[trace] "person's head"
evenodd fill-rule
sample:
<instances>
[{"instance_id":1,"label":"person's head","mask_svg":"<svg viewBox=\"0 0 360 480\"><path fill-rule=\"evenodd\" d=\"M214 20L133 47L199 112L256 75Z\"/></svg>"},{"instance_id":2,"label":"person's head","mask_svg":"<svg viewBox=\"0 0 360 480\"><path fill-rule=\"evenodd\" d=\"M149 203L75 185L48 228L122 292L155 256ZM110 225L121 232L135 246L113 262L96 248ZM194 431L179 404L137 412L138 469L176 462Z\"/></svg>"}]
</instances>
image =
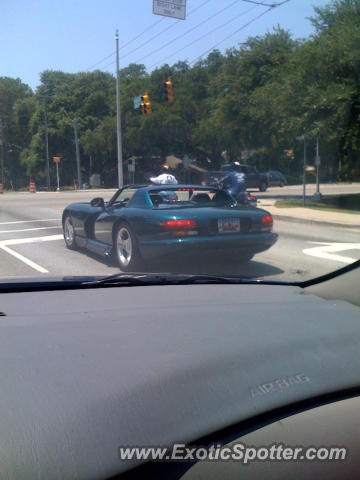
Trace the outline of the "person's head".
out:
<instances>
[{"instance_id":1,"label":"person's head","mask_svg":"<svg viewBox=\"0 0 360 480\"><path fill-rule=\"evenodd\" d=\"M161 174L165 173L169 173L169 166L165 164L161 166L160 172Z\"/></svg>"},{"instance_id":2,"label":"person's head","mask_svg":"<svg viewBox=\"0 0 360 480\"><path fill-rule=\"evenodd\" d=\"M236 161L232 163L233 170L236 171L240 171L240 163Z\"/></svg>"}]
</instances>

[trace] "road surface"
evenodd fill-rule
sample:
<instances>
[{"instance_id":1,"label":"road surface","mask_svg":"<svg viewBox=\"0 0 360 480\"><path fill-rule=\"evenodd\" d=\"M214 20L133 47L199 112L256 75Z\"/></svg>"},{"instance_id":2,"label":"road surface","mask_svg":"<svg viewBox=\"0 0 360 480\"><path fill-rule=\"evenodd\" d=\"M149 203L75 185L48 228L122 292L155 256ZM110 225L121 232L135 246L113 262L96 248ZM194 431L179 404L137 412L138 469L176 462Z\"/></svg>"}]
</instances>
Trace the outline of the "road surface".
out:
<instances>
[{"instance_id":1,"label":"road surface","mask_svg":"<svg viewBox=\"0 0 360 480\"><path fill-rule=\"evenodd\" d=\"M87 275L109 275L119 272L118 267L110 260L104 259L86 251L70 251L64 245L61 226L61 216L64 206L76 201L88 201L95 196L104 196L107 201L113 193L109 192L72 192L28 194L13 194L3 195L0 199L0 277L33 277ZM168 259L148 267L148 271L168 271L182 273L237 274L243 277L251 277L291 281L308 279L332 271L360 258L360 234L359 230L292 223L276 220L274 226L274 231L280 235L278 241L269 251L256 255L248 265L218 262L215 257L212 262L201 260L196 264L187 265Z\"/></svg>"}]
</instances>

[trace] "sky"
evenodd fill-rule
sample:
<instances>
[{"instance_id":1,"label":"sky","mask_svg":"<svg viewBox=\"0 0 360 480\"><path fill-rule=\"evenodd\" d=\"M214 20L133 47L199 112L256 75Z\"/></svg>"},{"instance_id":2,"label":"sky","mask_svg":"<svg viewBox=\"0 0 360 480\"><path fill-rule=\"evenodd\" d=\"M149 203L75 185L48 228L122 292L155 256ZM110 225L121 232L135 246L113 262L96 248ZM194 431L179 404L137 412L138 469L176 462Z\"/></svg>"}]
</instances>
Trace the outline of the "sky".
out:
<instances>
[{"instance_id":1,"label":"sky","mask_svg":"<svg viewBox=\"0 0 360 480\"><path fill-rule=\"evenodd\" d=\"M34 89L40 84L40 72L49 69L72 73L99 69L115 73L115 30L119 29L120 51L120 69L131 63L143 63L149 72L165 63L172 65L180 60L195 61L216 46L223 53L227 48L236 47L249 36L263 35L278 25L290 31L295 38L306 38L314 32L308 17L314 14L313 6L325 6L330 0L290 0L285 4L266 13L267 7L250 3L244 0L187 0L187 15L184 21L152 14L153 0L0 0L0 75L20 79ZM277 3L282 0L260 0L264 3Z\"/></svg>"}]
</instances>

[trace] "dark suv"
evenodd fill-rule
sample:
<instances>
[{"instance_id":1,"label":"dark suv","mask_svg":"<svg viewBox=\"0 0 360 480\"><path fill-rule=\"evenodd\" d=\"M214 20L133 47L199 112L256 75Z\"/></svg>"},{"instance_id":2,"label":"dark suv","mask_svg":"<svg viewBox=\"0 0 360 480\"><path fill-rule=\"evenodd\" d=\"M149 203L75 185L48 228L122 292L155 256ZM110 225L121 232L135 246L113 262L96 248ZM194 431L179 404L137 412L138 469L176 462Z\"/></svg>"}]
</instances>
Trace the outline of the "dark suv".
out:
<instances>
[{"instance_id":1,"label":"dark suv","mask_svg":"<svg viewBox=\"0 0 360 480\"><path fill-rule=\"evenodd\" d=\"M265 192L269 185L268 182L268 178L266 174L261 173L253 166L240 164L237 171L245 174L246 184L246 188L258 188L260 192ZM221 172L226 174L234 169L233 165L229 164L230 165L224 165Z\"/></svg>"},{"instance_id":2,"label":"dark suv","mask_svg":"<svg viewBox=\"0 0 360 480\"><path fill-rule=\"evenodd\" d=\"M277 171L271 171L271 170L266 172L266 173L268 180L268 185L271 186L276 186L285 187L283 186L287 183L285 177L281 172Z\"/></svg>"}]
</instances>

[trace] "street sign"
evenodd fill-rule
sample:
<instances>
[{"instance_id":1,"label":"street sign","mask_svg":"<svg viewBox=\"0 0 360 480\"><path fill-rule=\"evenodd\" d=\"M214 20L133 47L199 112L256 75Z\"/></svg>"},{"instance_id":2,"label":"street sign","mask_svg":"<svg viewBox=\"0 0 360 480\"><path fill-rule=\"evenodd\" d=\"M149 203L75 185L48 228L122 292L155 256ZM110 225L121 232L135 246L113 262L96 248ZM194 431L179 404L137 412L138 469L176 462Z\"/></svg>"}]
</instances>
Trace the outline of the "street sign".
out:
<instances>
[{"instance_id":1,"label":"street sign","mask_svg":"<svg viewBox=\"0 0 360 480\"><path fill-rule=\"evenodd\" d=\"M136 96L135 98L134 96L133 103L134 109L138 109L140 106L142 102L141 97L142 96Z\"/></svg>"},{"instance_id":2,"label":"street sign","mask_svg":"<svg viewBox=\"0 0 360 480\"><path fill-rule=\"evenodd\" d=\"M153 0L153 13L159 15L185 20L186 14L186 0Z\"/></svg>"},{"instance_id":3,"label":"street sign","mask_svg":"<svg viewBox=\"0 0 360 480\"><path fill-rule=\"evenodd\" d=\"M128 171L131 173L135 172L135 159L133 158L131 158L128 163Z\"/></svg>"},{"instance_id":4,"label":"street sign","mask_svg":"<svg viewBox=\"0 0 360 480\"><path fill-rule=\"evenodd\" d=\"M56 163L60 163L61 159L62 158L58 156L54 156L53 158L53 162Z\"/></svg>"}]
</instances>

